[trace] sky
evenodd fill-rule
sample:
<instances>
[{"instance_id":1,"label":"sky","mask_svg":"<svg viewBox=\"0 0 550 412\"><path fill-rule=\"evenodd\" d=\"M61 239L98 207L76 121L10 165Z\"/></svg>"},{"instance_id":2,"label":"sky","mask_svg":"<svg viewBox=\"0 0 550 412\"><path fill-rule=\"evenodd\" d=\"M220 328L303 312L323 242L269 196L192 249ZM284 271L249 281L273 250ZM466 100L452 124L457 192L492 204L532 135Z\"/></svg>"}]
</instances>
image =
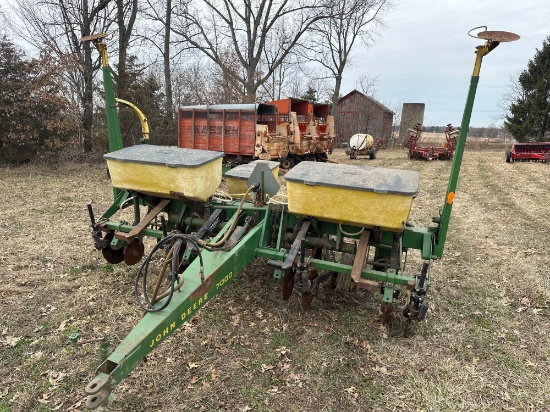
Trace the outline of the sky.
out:
<instances>
[{"instance_id":1,"label":"sky","mask_svg":"<svg viewBox=\"0 0 550 412\"><path fill-rule=\"evenodd\" d=\"M424 125L460 125L475 58L475 47L485 42L467 36L468 30L485 25L489 30L514 32L521 36L520 40L510 43L502 43L488 55L484 57L470 126L477 127L503 124L504 111L500 106L512 78L516 78L542 46L543 41L550 33L550 0L410 0L391 0L396 4L384 18L386 27L376 39L373 45L368 46L358 43L353 51L351 63L344 72L341 96L359 87L356 82L363 75L376 79L375 98L398 113L403 103L425 103ZM0 0L0 9L7 11L8 0Z\"/></svg>"},{"instance_id":2,"label":"sky","mask_svg":"<svg viewBox=\"0 0 550 412\"><path fill-rule=\"evenodd\" d=\"M512 78L516 78L542 46L543 41L550 33L550 0L477 0L393 0L398 4L384 17L386 27L372 46L366 47L362 45L356 48L352 56L352 64L344 72L341 94L345 95L357 87L357 80L362 75L377 78L375 98L393 110L400 109L403 103L425 103L424 125L460 125L475 60L475 47L485 42L467 36L468 31L478 26L487 26L488 30L514 32L522 37L517 41L501 44L483 59L470 127L479 127L503 124L504 112L499 106Z\"/></svg>"}]
</instances>

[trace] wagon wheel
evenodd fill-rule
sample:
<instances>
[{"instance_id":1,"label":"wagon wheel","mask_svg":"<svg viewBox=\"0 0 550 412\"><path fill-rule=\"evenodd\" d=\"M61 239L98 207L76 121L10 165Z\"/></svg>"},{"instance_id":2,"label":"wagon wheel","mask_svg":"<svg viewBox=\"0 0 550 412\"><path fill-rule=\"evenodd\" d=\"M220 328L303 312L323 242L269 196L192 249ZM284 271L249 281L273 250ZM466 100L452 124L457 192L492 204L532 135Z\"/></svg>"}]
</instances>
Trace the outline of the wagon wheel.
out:
<instances>
[{"instance_id":1,"label":"wagon wheel","mask_svg":"<svg viewBox=\"0 0 550 412\"><path fill-rule=\"evenodd\" d=\"M373 147L369 155L370 160L372 160L376 159L377 153L377 149L374 147Z\"/></svg>"},{"instance_id":2,"label":"wagon wheel","mask_svg":"<svg viewBox=\"0 0 550 412\"><path fill-rule=\"evenodd\" d=\"M292 157L284 156L283 156L280 161L281 167L284 169L290 169L295 166L295 162L293 158Z\"/></svg>"}]
</instances>

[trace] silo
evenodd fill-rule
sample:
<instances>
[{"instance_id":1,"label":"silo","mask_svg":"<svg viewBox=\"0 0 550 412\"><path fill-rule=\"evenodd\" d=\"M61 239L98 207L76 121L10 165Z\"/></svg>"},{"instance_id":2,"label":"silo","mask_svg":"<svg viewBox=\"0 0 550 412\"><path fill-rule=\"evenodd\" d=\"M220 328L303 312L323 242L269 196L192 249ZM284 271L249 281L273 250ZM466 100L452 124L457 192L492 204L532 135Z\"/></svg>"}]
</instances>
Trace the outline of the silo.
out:
<instances>
[{"instance_id":1,"label":"silo","mask_svg":"<svg viewBox=\"0 0 550 412\"><path fill-rule=\"evenodd\" d=\"M401 121L399 135L399 142L401 143L409 136L407 130L414 127L417 122L423 125L423 121L425 108L425 103L404 103L402 108Z\"/></svg>"}]
</instances>

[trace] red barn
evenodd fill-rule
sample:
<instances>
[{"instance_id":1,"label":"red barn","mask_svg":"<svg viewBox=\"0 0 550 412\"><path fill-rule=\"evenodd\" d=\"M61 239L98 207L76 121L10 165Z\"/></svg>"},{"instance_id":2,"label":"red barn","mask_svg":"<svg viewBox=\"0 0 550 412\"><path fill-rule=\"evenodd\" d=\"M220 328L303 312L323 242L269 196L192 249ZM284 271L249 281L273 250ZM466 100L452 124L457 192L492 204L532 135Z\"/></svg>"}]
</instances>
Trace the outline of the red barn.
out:
<instances>
[{"instance_id":1,"label":"red barn","mask_svg":"<svg viewBox=\"0 0 550 412\"><path fill-rule=\"evenodd\" d=\"M383 145L391 138L394 112L379 102L354 89L353 91L341 98L338 102L335 124L335 133L339 144L348 142L351 136L357 133L366 133L372 135L378 146Z\"/></svg>"}]
</instances>

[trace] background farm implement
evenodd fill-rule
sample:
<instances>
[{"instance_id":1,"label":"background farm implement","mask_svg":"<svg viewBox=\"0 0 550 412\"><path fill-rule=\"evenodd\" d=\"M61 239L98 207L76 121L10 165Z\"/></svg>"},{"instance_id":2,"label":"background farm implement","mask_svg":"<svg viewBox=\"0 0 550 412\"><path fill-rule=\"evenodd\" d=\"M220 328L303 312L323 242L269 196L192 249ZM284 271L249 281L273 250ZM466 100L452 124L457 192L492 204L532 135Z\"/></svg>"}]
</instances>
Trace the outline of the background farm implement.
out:
<instances>
[{"instance_id":1,"label":"background farm implement","mask_svg":"<svg viewBox=\"0 0 550 412\"><path fill-rule=\"evenodd\" d=\"M442 144L440 147L434 146L420 146L419 143L421 141L422 133L422 125L417 123L414 128L408 129L409 133L409 138L402 144L409 150L408 155L409 159L426 160L452 160L457 144L457 136L460 130L460 129L455 128L450 124L447 125L444 131L446 140L446 144Z\"/></svg>"},{"instance_id":2,"label":"background farm implement","mask_svg":"<svg viewBox=\"0 0 550 412\"><path fill-rule=\"evenodd\" d=\"M520 161L539 161L546 162L550 161L550 142L537 142L533 143L514 143L510 149L506 150L505 157L506 162L509 163Z\"/></svg>"},{"instance_id":3,"label":"background farm implement","mask_svg":"<svg viewBox=\"0 0 550 412\"><path fill-rule=\"evenodd\" d=\"M179 107L178 146L182 148L218 151L224 153L226 162L235 165L249 162L257 159L262 160L279 161L282 167L289 169L302 160L326 161L333 148L335 140L334 131L334 119L329 113L328 104L313 104L306 100L289 98L260 104L233 104L190 106Z\"/></svg>"},{"instance_id":4,"label":"background farm implement","mask_svg":"<svg viewBox=\"0 0 550 412\"><path fill-rule=\"evenodd\" d=\"M476 60L443 206L432 227L424 228L408 224L412 202L418 191L419 175L412 171L315 162L301 162L285 175L288 204L273 203L271 198L279 189L275 168L266 160L236 167L231 177L246 181L244 192L224 197L217 193L222 177L222 152L214 151L144 145L122 148L111 77L103 35L90 36L81 40L94 42L102 56L106 105L111 153L105 155L115 192L114 202L98 219L89 205L94 245L110 263L141 264L134 280L134 298L145 316L116 348L106 348L96 376L86 386L88 410L107 404L114 388L152 351L186 322L229 284L256 258L263 258L273 270L273 276L281 282L281 297L287 301L295 291L299 294L301 309L308 310L323 284L344 292L354 288L374 290L381 294L381 320L385 324L397 300L403 301L402 312L407 322L424 319L428 311L426 296L429 287L432 261L442 257L482 59L501 42L516 40L518 36L504 32L490 32L485 30L474 36L487 41L477 48ZM408 261L408 255L417 254L416 261ZM132 223L128 223L123 213L131 215Z\"/></svg>"},{"instance_id":5,"label":"background farm implement","mask_svg":"<svg viewBox=\"0 0 550 412\"><path fill-rule=\"evenodd\" d=\"M349 142L349 146L346 150L346 154L349 155L350 159L357 159L357 157L361 155L370 157L368 159L375 160L379 146L376 145L376 142L371 135L367 134L356 134L351 137Z\"/></svg>"}]
</instances>

